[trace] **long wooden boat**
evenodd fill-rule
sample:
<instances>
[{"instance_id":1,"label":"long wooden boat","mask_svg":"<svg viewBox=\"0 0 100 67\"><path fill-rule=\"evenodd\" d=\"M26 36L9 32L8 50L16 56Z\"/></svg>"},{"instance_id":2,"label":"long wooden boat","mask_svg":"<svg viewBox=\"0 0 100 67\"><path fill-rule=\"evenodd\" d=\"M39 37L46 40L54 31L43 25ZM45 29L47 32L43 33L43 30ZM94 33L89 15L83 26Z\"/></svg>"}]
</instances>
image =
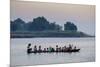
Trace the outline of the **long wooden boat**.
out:
<instances>
[{"instance_id":1,"label":"long wooden boat","mask_svg":"<svg viewBox=\"0 0 100 67\"><path fill-rule=\"evenodd\" d=\"M81 50L79 49L70 49L72 50L62 51L31 51L27 50L27 52L28 54L33 53L66 53L79 52Z\"/></svg>"}]
</instances>

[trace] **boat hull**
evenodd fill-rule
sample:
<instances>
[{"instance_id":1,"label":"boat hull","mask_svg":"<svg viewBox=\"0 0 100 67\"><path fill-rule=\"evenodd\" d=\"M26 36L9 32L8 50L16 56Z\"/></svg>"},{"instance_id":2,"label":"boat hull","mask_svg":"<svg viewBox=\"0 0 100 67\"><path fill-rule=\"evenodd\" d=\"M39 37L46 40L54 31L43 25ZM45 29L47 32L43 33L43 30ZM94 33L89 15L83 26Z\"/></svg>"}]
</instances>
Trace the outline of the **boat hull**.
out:
<instances>
[{"instance_id":1,"label":"boat hull","mask_svg":"<svg viewBox=\"0 0 100 67\"><path fill-rule=\"evenodd\" d=\"M31 51L29 52L27 51L28 54L33 53L66 53L79 52L81 50L79 49L71 49L73 50L61 51Z\"/></svg>"}]
</instances>

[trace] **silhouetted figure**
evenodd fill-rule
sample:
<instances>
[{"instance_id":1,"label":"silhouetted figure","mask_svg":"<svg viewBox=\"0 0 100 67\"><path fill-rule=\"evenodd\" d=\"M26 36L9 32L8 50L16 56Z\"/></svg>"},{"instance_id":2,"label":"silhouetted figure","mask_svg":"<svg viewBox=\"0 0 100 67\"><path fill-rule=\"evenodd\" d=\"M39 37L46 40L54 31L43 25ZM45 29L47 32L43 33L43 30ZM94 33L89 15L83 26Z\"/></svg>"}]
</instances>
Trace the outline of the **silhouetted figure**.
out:
<instances>
[{"instance_id":1,"label":"silhouetted figure","mask_svg":"<svg viewBox=\"0 0 100 67\"><path fill-rule=\"evenodd\" d=\"M35 44L34 49L34 53L38 52L37 51L37 46Z\"/></svg>"},{"instance_id":2,"label":"silhouetted figure","mask_svg":"<svg viewBox=\"0 0 100 67\"><path fill-rule=\"evenodd\" d=\"M61 52L62 50L60 46L58 51Z\"/></svg>"},{"instance_id":3,"label":"silhouetted figure","mask_svg":"<svg viewBox=\"0 0 100 67\"><path fill-rule=\"evenodd\" d=\"M64 46L64 51L65 53L68 49L68 47Z\"/></svg>"},{"instance_id":4,"label":"silhouetted figure","mask_svg":"<svg viewBox=\"0 0 100 67\"><path fill-rule=\"evenodd\" d=\"M49 52L49 49L47 47L47 52Z\"/></svg>"},{"instance_id":5,"label":"silhouetted figure","mask_svg":"<svg viewBox=\"0 0 100 67\"><path fill-rule=\"evenodd\" d=\"M61 52L64 52L65 51L65 47L62 47Z\"/></svg>"},{"instance_id":6,"label":"silhouetted figure","mask_svg":"<svg viewBox=\"0 0 100 67\"><path fill-rule=\"evenodd\" d=\"M48 49L48 52L52 52L52 48L51 45Z\"/></svg>"},{"instance_id":7,"label":"silhouetted figure","mask_svg":"<svg viewBox=\"0 0 100 67\"><path fill-rule=\"evenodd\" d=\"M64 50L65 49L68 47L64 46Z\"/></svg>"},{"instance_id":8,"label":"silhouetted figure","mask_svg":"<svg viewBox=\"0 0 100 67\"><path fill-rule=\"evenodd\" d=\"M27 53L31 53L32 52L31 43L29 43L27 47Z\"/></svg>"},{"instance_id":9,"label":"silhouetted figure","mask_svg":"<svg viewBox=\"0 0 100 67\"><path fill-rule=\"evenodd\" d=\"M44 48L43 52L46 52L46 48Z\"/></svg>"},{"instance_id":10,"label":"silhouetted figure","mask_svg":"<svg viewBox=\"0 0 100 67\"><path fill-rule=\"evenodd\" d=\"M58 52L58 45L56 45L56 52Z\"/></svg>"},{"instance_id":11,"label":"silhouetted figure","mask_svg":"<svg viewBox=\"0 0 100 67\"><path fill-rule=\"evenodd\" d=\"M69 50L72 50L72 46L73 45L69 44Z\"/></svg>"},{"instance_id":12,"label":"silhouetted figure","mask_svg":"<svg viewBox=\"0 0 100 67\"><path fill-rule=\"evenodd\" d=\"M56 49L52 48L52 52L55 52L55 50Z\"/></svg>"},{"instance_id":13,"label":"silhouetted figure","mask_svg":"<svg viewBox=\"0 0 100 67\"><path fill-rule=\"evenodd\" d=\"M38 52L42 52L41 46L39 46L39 48Z\"/></svg>"},{"instance_id":14,"label":"silhouetted figure","mask_svg":"<svg viewBox=\"0 0 100 67\"><path fill-rule=\"evenodd\" d=\"M75 45L74 50L76 50L76 46Z\"/></svg>"}]
</instances>

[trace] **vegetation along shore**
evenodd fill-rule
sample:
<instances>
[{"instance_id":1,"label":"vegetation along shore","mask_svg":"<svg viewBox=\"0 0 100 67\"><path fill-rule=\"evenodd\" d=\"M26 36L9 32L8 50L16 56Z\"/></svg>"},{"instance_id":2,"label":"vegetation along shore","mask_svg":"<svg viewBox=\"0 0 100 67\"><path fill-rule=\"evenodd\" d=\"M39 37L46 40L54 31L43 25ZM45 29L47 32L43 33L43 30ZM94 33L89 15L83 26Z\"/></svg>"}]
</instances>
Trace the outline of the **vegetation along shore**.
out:
<instances>
[{"instance_id":1,"label":"vegetation along shore","mask_svg":"<svg viewBox=\"0 0 100 67\"><path fill-rule=\"evenodd\" d=\"M49 22L46 18L42 16L43 17L38 17L33 19L33 21L29 22L27 22L27 23L20 18L15 19L17 20L11 21L10 22L10 29L11 33L10 31L11 37L12 38L26 38L41 37L95 37L90 35L89 35L83 32L79 31L78 30L77 26L73 23L69 21L67 21L64 25L64 30L61 28L63 27L58 24L55 23L57 22Z\"/></svg>"}]
</instances>

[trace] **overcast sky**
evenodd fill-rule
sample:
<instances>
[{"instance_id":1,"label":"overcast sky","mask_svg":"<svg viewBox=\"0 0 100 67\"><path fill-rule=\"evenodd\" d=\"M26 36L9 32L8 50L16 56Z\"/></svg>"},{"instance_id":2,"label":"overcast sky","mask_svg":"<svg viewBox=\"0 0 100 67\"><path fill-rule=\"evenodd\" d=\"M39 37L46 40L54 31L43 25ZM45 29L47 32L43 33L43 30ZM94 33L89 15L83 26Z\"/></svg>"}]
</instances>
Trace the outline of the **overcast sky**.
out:
<instances>
[{"instance_id":1,"label":"overcast sky","mask_svg":"<svg viewBox=\"0 0 100 67\"><path fill-rule=\"evenodd\" d=\"M85 32L85 33L93 35L95 34L95 6L93 5L82 5L66 4L51 3L35 2L31 2L17 1L11 0L11 20L13 20L17 18L20 18L27 22L30 21L34 20L32 19L38 17L38 16L42 16L46 17L48 21L52 22L56 22L56 23L61 25L63 26L66 21L70 21L77 25L79 31Z\"/></svg>"}]
</instances>

